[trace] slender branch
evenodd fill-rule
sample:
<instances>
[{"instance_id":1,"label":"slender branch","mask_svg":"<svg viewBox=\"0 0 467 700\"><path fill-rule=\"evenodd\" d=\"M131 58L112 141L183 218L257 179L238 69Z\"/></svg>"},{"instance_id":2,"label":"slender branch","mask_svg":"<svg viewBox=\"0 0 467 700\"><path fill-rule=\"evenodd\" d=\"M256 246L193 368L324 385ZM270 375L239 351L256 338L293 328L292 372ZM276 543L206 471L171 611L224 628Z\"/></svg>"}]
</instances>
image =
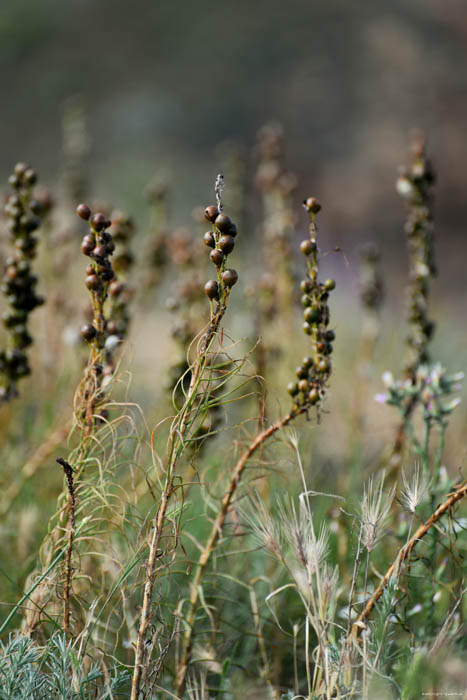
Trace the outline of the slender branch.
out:
<instances>
[{"instance_id":1,"label":"slender branch","mask_svg":"<svg viewBox=\"0 0 467 700\"><path fill-rule=\"evenodd\" d=\"M64 458L57 458L56 460L62 467L67 481L68 495L68 505L70 516L70 526L68 532L68 539L65 563L65 577L64 600L64 630L66 635L70 636L70 605L72 574L72 568L71 563L74 539L75 535L75 509L76 505L75 488L73 478L74 471L69 463Z\"/></svg>"},{"instance_id":2,"label":"slender branch","mask_svg":"<svg viewBox=\"0 0 467 700\"><path fill-rule=\"evenodd\" d=\"M247 463L256 450L262 446L267 439L289 423L305 409L292 409L286 416L278 419L265 430L257 435L238 461L234 469L228 486L224 494L219 511L211 529L209 536L199 560L192 585L188 611L185 618L186 626L183 642L182 656L178 665L176 682L178 694L182 692L185 684L188 667L191 658L194 624L199 600L200 588L204 573L221 534L234 495L236 491Z\"/></svg>"},{"instance_id":3,"label":"slender branch","mask_svg":"<svg viewBox=\"0 0 467 700\"><path fill-rule=\"evenodd\" d=\"M178 459L183 451L184 437L189 426L189 417L210 346L218 331L221 322L226 311L226 305L219 305L199 346L199 352L196 364L193 369L190 384L185 403L179 414L171 435L169 455L169 462L166 474L166 478L149 545L148 559L146 565L146 577L136 647L131 694L131 700L138 700L143 679L143 670L146 651L146 635L152 613L152 599L157 570L157 562L161 554L160 544L168 506L174 490L175 469Z\"/></svg>"},{"instance_id":4,"label":"slender branch","mask_svg":"<svg viewBox=\"0 0 467 700\"><path fill-rule=\"evenodd\" d=\"M364 609L353 624L352 629L347 638L347 644L358 637L364 628L364 620L369 616L379 599L383 594L387 586L389 581L393 575L398 576L404 562L410 555L417 542L421 540L435 523L459 501L467 494L467 480L448 495L447 499L436 509L424 524L420 525L414 534L399 551L395 559L384 576L376 590L369 599Z\"/></svg>"}]
</instances>

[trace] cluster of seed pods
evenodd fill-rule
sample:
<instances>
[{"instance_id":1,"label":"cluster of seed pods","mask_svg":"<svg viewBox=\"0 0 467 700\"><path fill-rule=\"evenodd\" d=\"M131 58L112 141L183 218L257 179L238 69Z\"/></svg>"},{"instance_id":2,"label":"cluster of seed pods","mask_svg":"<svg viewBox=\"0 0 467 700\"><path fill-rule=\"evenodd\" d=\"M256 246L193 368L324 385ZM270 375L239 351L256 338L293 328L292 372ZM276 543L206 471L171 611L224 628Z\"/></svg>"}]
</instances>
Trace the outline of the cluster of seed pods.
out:
<instances>
[{"instance_id":1,"label":"cluster of seed pods","mask_svg":"<svg viewBox=\"0 0 467 700\"><path fill-rule=\"evenodd\" d=\"M235 238L237 234L237 227L226 214L220 212L218 206L212 205L205 208L205 216L206 220L212 223L212 230L205 233L203 238L205 245L211 248L210 259L217 269L217 280L209 280L206 284L204 288L206 294L211 301L217 301L220 305L225 305L232 287L236 284L238 277L236 270L230 268L226 268L226 262L228 257L233 251L235 244Z\"/></svg>"},{"instance_id":2,"label":"cluster of seed pods","mask_svg":"<svg viewBox=\"0 0 467 700\"><path fill-rule=\"evenodd\" d=\"M322 207L315 198L311 197L304 201L304 205L310 216L309 237L300 244L301 251L306 258L308 271L300 286L303 294L301 301L304 311L303 331L312 339L312 354L304 358L301 364L296 370L297 381L289 382L288 391L293 399L294 407L301 409L316 405L324 398L327 383L332 369L330 356L333 350L334 331L328 328L330 317L328 302L329 294L335 287L335 281L331 279L321 283L318 279L318 248L316 240L317 229L315 222L315 217Z\"/></svg>"},{"instance_id":3,"label":"cluster of seed pods","mask_svg":"<svg viewBox=\"0 0 467 700\"><path fill-rule=\"evenodd\" d=\"M396 186L398 192L407 202L410 211L405 226L409 252L410 277L408 295L409 333L407 339L409 350L405 370L407 376L413 379L418 366L429 361L428 344L434 333L434 322L428 317L428 300L431 283L436 274L434 258L432 206L432 188L435 181L435 175L430 162L426 155L424 142L420 139L413 144L411 165L402 168Z\"/></svg>"},{"instance_id":4,"label":"cluster of seed pods","mask_svg":"<svg viewBox=\"0 0 467 700\"><path fill-rule=\"evenodd\" d=\"M85 204L80 204L77 209L78 216L89 222L89 231L84 237L81 244L81 252L91 259L86 268L86 278L85 283L91 294L93 313L93 321L84 325L81 329L81 333L84 340L98 348L102 348L105 341L107 323L104 314L104 305L109 288L109 284L114 280L115 274L110 261L110 257L116 248L111 235L107 230L111 225L111 221L103 214L99 212L92 215L91 209Z\"/></svg>"},{"instance_id":5,"label":"cluster of seed pods","mask_svg":"<svg viewBox=\"0 0 467 700\"><path fill-rule=\"evenodd\" d=\"M32 273L31 262L35 257L39 238L35 234L41 223L41 217L47 213L50 206L47 202L33 196L33 188L37 180L36 172L25 163L18 163L9 179L9 183L15 191L8 197L5 207L5 213L8 219L8 228L14 242L15 252L6 259L3 278L2 291L6 297L9 309L3 314L3 323L7 331L6 348L0 352L0 401L6 401L17 396L17 381L31 372L25 349L32 344L33 340L28 330L28 316L38 306L44 303L44 298L36 293L37 277Z\"/></svg>"}]
</instances>

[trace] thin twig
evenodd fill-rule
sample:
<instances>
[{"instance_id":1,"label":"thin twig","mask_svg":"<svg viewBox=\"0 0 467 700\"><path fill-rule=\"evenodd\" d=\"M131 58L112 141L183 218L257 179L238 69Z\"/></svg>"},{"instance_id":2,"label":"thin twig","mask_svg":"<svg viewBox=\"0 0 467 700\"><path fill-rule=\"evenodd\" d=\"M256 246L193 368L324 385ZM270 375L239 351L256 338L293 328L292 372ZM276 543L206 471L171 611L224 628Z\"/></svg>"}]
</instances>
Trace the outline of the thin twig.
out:
<instances>
[{"instance_id":1,"label":"thin twig","mask_svg":"<svg viewBox=\"0 0 467 700\"><path fill-rule=\"evenodd\" d=\"M189 605L185 620L186 626L183 643L182 657L178 665L177 676L177 692L180 694L184 687L192 650L192 642L194 623L199 601L200 588L204 573L223 529L228 512L234 495L236 491L247 463L256 450L262 446L264 442L279 430L289 424L303 410L293 409L290 413L278 419L265 430L258 434L238 461L234 469L228 486L224 494L219 511L211 529L208 539L199 559L191 590Z\"/></svg>"},{"instance_id":2,"label":"thin twig","mask_svg":"<svg viewBox=\"0 0 467 700\"><path fill-rule=\"evenodd\" d=\"M65 562L65 577L64 600L64 630L66 635L70 636L70 605L72 574L72 568L71 563L74 539L75 535L75 509L76 505L75 490L73 478L74 471L70 464L63 458L56 458L56 462L62 466L66 478L68 493L68 505L70 516L70 526L68 532L68 541Z\"/></svg>"},{"instance_id":3,"label":"thin twig","mask_svg":"<svg viewBox=\"0 0 467 700\"><path fill-rule=\"evenodd\" d=\"M399 576L403 563L410 555L417 542L421 540L435 523L460 500L467 494L467 480L462 485L456 488L456 490L449 494L447 498L432 514L424 524L420 525L414 534L408 541L399 551L395 559L384 576L376 590L367 602L366 606L357 619L353 624L352 629L347 638L347 644L349 644L357 638L365 627L364 620L369 616L379 599L383 594L390 580L393 575Z\"/></svg>"}]
</instances>

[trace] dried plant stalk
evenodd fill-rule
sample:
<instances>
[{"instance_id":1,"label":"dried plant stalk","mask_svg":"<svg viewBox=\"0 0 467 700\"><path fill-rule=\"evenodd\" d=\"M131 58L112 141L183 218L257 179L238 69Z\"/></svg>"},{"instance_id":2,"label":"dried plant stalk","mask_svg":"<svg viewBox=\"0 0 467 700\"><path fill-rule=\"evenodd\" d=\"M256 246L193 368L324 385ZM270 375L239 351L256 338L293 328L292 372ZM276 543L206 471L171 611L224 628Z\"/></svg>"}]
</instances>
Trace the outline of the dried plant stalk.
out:
<instances>
[{"instance_id":1,"label":"dried plant stalk","mask_svg":"<svg viewBox=\"0 0 467 700\"><path fill-rule=\"evenodd\" d=\"M415 546L439 520L448 511L467 494L467 480L463 484L456 488L436 510L432 514L424 524L420 525L414 534L408 541L399 551L394 561L389 568L375 591L368 601L364 609L352 626L351 632L347 639L347 645L356 640L365 627L364 620L369 616L376 604L383 594L390 580L393 575L399 576L403 563L410 555Z\"/></svg>"}]
</instances>

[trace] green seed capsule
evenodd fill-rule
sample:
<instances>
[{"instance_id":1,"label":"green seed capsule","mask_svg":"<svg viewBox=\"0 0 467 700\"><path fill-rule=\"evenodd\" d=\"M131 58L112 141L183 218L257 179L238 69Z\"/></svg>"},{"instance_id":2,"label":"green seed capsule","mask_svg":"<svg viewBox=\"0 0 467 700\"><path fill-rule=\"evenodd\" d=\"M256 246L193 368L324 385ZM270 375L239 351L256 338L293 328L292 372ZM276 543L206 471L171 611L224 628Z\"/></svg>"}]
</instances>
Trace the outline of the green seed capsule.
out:
<instances>
[{"instance_id":1,"label":"green seed capsule","mask_svg":"<svg viewBox=\"0 0 467 700\"><path fill-rule=\"evenodd\" d=\"M301 291L305 294L311 293L313 286L310 280L305 279L301 281L300 286Z\"/></svg>"},{"instance_id":2,"label":"green seed capsule","mask_svg":"<svg viewBox=\"0 0 467 700\"><path fill-rule=\"evenodd\" d=\"M313 245L312 241L308 239L309 240L303 240L300 245L300 249L302 253L306 256L309 256L315 250L315 246Z\"/></svg>"},{"instance_id":3,"label":"green seed capsule","mask_svg":"<svg viewBox=\"0 0 467 700\"><path fill-rule=\"evenodd\" d=\"M324 284L324 289L325 287L326 291L331 291L335 289L336 285L336 284L335 280L331 279L327 279Z\"/></svg>"},{"instance_id":4,"label":"green seed capsule","mask_svg":"<svg viewBox=\"0 0 467 700\"><path fill-rule=\"evenodd\" d=\"M312 301L310 297L306 294L304 294L301 298L301 302L302 306L307 307L308 307L311 305Z\"/></svg>"},{"instance_id":5,"label":"green seed capsule","mask_svg":"<svg viewBox=\"0 0 467 700\"><path fill-rule=\"evenodd\" d=\"M311 405L315 405L319 400L319 394L318 389L314 388L309 392L308 396L308 400Z\"/></svg>"},{"instance_id":6,"label":"green seed capsule","mask_svg":"<svg viewBox=\"0 0 467 700\"><path fill-rule=\"evenodd\" d=\"M310 387L309 388L309 383L307 379L301 379L298 383L298 387L300 392L304 394L308 392Z\"/></svg>"},{"instance_id":7,"label":"green seed capsule","mask_svg":"<svg viewBox=\"0 0 467 700\"><path fill-rule=\"evenodd\" d=\"M290 395L292 396L296 396L298 393L299 392L298 385L296 382L290 382L287 386L287 390Z\"/></svg>"}]
</instances>

